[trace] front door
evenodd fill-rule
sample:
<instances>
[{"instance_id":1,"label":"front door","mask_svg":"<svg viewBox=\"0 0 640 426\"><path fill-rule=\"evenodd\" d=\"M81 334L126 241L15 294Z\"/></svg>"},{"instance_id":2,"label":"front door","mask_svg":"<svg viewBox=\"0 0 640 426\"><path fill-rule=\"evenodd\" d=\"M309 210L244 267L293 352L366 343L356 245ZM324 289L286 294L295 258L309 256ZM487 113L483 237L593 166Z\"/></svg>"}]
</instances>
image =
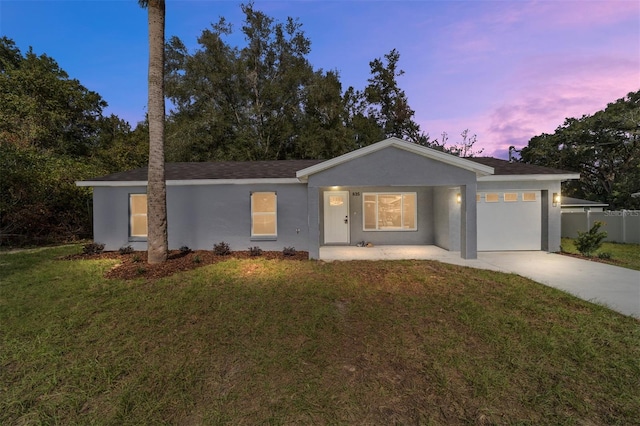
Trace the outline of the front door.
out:
<instances>
[{"instance_id":1,"label":"front door","mask_svg":"<svg viewBox=\"0 0 640 426\"><path fill-rule=\"evenodd\" d=\"M350 242L349 233L349 191L326 191L324 194L324 244L347 244Z\"/></svg>"}]
</instances>

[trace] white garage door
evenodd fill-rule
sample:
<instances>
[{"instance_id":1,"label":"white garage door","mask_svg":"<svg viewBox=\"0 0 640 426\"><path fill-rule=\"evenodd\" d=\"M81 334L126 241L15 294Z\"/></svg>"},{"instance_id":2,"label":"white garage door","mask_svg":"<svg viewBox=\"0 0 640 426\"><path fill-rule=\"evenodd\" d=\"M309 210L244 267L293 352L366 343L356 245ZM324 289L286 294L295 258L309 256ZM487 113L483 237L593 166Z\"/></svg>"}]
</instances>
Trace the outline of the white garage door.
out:
<instances>
[{"instance_id":1,"label":"white garage door","mask_svg":"<svg viewBox=\"0 0 640 426\"><path fill-rule=\"evenodd\" d=\"M541 250L541 230L542 226L541 199L541 191L497 191L495 192L479 192L477 202L477 247L479 251L522 250Z\"/></svg>"}]
</instances>

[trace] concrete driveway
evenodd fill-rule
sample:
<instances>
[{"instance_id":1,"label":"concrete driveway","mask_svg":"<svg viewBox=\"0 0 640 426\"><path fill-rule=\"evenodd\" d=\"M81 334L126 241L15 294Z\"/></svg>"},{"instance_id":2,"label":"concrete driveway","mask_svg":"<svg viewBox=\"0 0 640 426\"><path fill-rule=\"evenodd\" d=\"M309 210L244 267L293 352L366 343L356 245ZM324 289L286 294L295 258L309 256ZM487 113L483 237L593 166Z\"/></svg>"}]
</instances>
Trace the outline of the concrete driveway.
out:
<instances>
[{"instance_id":1,"label":"concrete driveway","mask_svg":"<svg viewBox=\"0 0 640 426\"><path fill-rule=\"evenodd\" d=\"M426 259L440 261L446 263L518 274L538 282L567 292L585 300L607 306L613 310L640 319L640 271L540 251L496 252L480 252L477 259L469 260L461 259L459 252L450 252L435 246L377 246L368 248L352 247L321 247L320 260L359 260Z\"/></svg>"}]
</instances>

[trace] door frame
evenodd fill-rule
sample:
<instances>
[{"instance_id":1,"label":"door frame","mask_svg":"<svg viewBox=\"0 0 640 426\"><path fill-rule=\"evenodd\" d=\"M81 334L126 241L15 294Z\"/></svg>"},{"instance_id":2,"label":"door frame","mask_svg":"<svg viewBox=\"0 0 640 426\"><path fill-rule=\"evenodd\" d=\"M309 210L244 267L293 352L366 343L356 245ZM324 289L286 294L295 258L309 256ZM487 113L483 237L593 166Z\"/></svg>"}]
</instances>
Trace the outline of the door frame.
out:
<instances>
[{"instance_id":1,"label":"door frame","mask_svg":"<svg viewBox=\"0 0 640 426\"><path fill-rule=\"evenodd\" d=\"M351 219L349 213L350 209L349 204L349 200L350 192L347 190L332 190L323 192L323 244L334 244L338 245L345 244L350 244ZM327 230L330 226L336 224L331 222L330 221L327 212L330 195L337 195L339 194L344 195L345 203L345 219L348 221L344 237L345 237L345 241L333 241L327 242ZM340 220L345 220L341 218Z\"/></svg>"}]
</instances>

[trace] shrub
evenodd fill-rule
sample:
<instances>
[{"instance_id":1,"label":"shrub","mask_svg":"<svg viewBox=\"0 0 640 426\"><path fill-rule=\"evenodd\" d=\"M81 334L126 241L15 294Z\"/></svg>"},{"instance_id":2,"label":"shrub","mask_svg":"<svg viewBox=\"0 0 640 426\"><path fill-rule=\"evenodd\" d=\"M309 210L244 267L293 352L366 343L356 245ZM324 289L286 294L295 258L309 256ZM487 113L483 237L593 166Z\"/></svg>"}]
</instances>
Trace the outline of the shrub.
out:
<instances>
[{"instance_id":1,"label":"shrub","mask_svg":"<svg viewBox=\"0 0 640 426\"><path fill-rule=\"evenodd\" d=\"M100 243L94 242L93 243L89 243L84 245L83 248L83 254L91 255L95 254L99 254L103 252L104 250L105 245Z\"/></svg>"},{"instance_id":2,"label":"shrub","mask_svg":"<svg viewBox=\"0 0 640 426\"><path fill-rule=\"evenodd\" d=\"M295 256L296 252L296 249L293 247L284 247L283 251L283 255L286 256Z\"/></svg>"},{"instance_id":3,"label":"shrub","mask_svg":"<svg viewBox=\"0 0 640 426\"><path fill-rule=\"evenodd\" d=\"M180 247L179 250L181 254L187 254L191 253L192 250L187 246L185 245Z\"/></svg>"},{"instance_id":4,"label":"shrub","mask_svg":"<svg viewBox=\"0 0 640 426\"><path fill-rule=\"evenodd\" d=\"M606 260L612 259L612 254L609 252L600 252L602 253L598 253L598 258Z\"/></svg>"},{"instance_id":5,"label":"shrub","mask_svg":"<svg viewBox=\"0 0 640 426\"><path fill-rule=\"evenodd\" d=\"M215 255L224 256L231 254L231 250L229 244L225 242L221 242L213 245L213 251Z\"/></svg>"},{"instance_id":6,"label":"shrub","mask_svg":"<svg viewBox=\"0 0 640 426\"><path fill-rule=\"evenodd\" d=\"M575 246L582 255L589 257L602 246L602 241L606 238L607 234L605 231L599 232L600 227L605 223L598 221L596 221L589 231L584 232L578 231L578 236L575 242Z\"/></svg>"},{"instance_id":7,"label":"shrub","mask_svg":"<svg viewBox=\"0 0 640 426\"><path fill-rule=\"evenodd\" d=\"M135 254L132 259L133 264L134 263L138 263L142 261L140 260L142 260L140 255L139 254Z\"/></svg>"},{"instance_id":8,"label":"shrub","mask_svg":"<svg viewBox=\"0 0 640 426\"><path fill-rule=\"evenodd\" d=\"M134 252L134 250L132 246L131 245L127 245L127 246L120 247L118 251L120 255L130 254Z\"/></svg>"},{"instance_id":9,"label":"shrub","mask_svg":"<svg viewBox=\"0 0 640 426\"><path fill-rule=\"evenodd\" d=\"M198 264L202 262L202 261L199 255L196 255L192 260L193 263Z\"/></svg>"},{"instance_id":10,"label":"shrub","mask_svg":"<svg viewBox=\"0 0 640 426\"><path fill-rule=\"evenodd\" d=\"M261 256L263 252L261 248L257 246L255 246L249 248L250 256Z\"/></svg>"}]
</instances>

